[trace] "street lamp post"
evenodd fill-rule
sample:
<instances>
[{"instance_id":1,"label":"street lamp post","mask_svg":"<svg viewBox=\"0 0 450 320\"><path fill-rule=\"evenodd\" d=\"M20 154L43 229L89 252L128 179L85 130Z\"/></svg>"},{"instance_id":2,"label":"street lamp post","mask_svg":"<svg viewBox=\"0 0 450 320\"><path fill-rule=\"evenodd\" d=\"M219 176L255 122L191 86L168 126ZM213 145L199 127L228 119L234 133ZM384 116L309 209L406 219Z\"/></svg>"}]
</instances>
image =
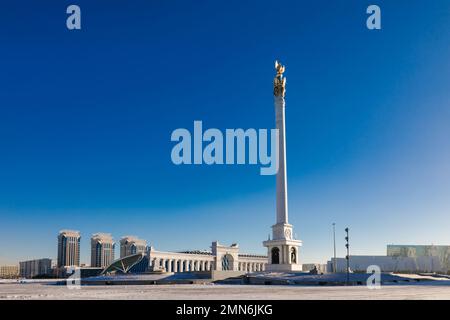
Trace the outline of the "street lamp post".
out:
<instances>
[{"instance_id":1,"label":"street lamp post","mask_svg":"<svg viewBox=\"0 0 450 320\"><path fill-rule=\"evenodd\" d=\"M350 258L349 253L349 230L348 226L345 230L346 234L345 241L346 239L346 248L347 252L346 259L346 263L347 281L347 285L349 285L349 272L350 274L349 261Z\"/></svg>"},{"instance_id":2,"label":"street lamp post","mask_svg":"<svg viewBox=\"0 0 450 320\"><path fill-rule=\"evenodd\" d=\"M335 231L335 227L336 223L331 224L333 225L333 239L334 253L333 268L333 272L335 273L337 272L337 268L336 253L336 244Z\"/></svg>"}]
</instances>

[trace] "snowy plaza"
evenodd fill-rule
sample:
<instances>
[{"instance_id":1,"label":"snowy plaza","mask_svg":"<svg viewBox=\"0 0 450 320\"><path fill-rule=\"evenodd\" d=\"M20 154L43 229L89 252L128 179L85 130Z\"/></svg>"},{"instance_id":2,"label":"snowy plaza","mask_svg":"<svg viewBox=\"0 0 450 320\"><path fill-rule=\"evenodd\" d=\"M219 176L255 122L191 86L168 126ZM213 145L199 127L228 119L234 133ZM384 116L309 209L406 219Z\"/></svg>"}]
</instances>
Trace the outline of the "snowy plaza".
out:
<instances>
[{"instance_id":1,"label":"snowy plaza","mask_svg":"<svg viewBox=\"0 0 450 320\"><path fill-rule=\"evenodd\" d=\"M408 285L386 285L377 290L369 289L365 286L290 286L238 285L142 285L120 286L84 286L80 289L70 289L66 287L35 283L31 284L0 284L0 300L46 300L71 299L69 300L87 299L91 300L102 299L129 300L127 299L151 300L155 299L172 300L274 300L280 299L319 300L356 300L377 299L381 300L388 299L450 299L450 284L446 281L434 281Z\"/></svg>"}]
</instances>

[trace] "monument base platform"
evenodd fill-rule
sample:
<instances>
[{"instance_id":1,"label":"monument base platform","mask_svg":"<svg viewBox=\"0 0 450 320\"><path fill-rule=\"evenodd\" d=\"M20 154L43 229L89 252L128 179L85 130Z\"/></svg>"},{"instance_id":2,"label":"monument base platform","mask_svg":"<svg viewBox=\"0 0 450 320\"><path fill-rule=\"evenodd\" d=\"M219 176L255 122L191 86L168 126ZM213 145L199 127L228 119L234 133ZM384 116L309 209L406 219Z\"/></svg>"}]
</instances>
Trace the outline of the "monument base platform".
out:
<instances>
[{"instance_id":1,"label":"monument base platform","mask_svg":"<svg viewBox=\"0 0 450 320\"><path fill-rule=\"evenodd\" d=\"M281 272L298 271L302 271L302 265L300 264L267 264L265 270L267 272Z\"/></svg>"}]
</instances>

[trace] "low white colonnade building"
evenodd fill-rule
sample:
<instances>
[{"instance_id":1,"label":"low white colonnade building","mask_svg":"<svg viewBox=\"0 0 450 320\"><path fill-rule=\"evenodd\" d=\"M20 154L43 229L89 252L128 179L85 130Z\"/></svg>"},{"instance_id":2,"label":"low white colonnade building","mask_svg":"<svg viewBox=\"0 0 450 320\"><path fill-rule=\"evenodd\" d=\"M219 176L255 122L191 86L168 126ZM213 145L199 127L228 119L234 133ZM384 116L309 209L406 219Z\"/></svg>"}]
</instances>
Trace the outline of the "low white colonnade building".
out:
<instances>
[{"instance_id":1,"label":"low white colonnade building","mask_svg":"<svg viewBox=\"0 0 450 320\"><path fill-rule=\"evenodd\" d=\"M226 246L220 245L217 241L212 243L211 251L205 251L197 250L193 251L171 252L160 251L156 250L151 246L148 251L149 263L149 268L155 271L159 270L167 272L187 272L210 271L216 270L225 271L232 271L255 272L264 271L268 261L267 256L250 254L240 254L238 245L234 244L230 246Z\"/></svg>"}]
</instances>

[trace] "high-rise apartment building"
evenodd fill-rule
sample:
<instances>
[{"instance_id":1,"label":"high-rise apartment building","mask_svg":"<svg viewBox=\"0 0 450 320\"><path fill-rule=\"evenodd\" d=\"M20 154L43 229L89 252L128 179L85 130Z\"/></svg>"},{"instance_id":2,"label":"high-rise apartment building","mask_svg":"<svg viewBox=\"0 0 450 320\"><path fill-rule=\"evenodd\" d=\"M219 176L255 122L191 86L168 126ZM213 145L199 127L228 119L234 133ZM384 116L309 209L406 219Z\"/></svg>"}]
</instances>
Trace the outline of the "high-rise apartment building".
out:
<instances>
[{"instance_id":1,"label":"high-rise apartment building","mask_svg":"<svg viewBox=\"0 0 450 320\"><path fill-rule=\"evenodd\" d=\"M145 253L146 251L147 244L145 240L140 239L134 236L126 236L121 238L120 243L120 257L122 258L133 254L140 253Z\"/></svg>"},{"instance_id":2,"label":"high-rise apartment building","mask_svg":"<svg viewBox=\"0 0 450 320\"><path fill-rule=\"evenodd\" d=\"M111 234L100 233L92 234L91 241L91 267L105 267L109 265L114 259L114 254L115 246L114 241Z\"/></svg>"},{"instance_id":3,"label":"high-rise apartment building","mask_svg":"<svg viewBox=\"0 0 450 320\"><path fill-rule=\"evenodd\" d=\"M57 267L72 266L80 266L80 239L81 239L79 231L65 230L61 230L58 235L58 246Z\"/></svg>"},{"instance_id":4,"label":"high-rise apartment building","mask_svg":"<svg viewBox=\"0 0 450 320\"><path fill-rule=\"evenodd\" d=\"M19 262L20 268L20 276L26 278L32 278L36 276L46 276L51 274L52 272L51 263L51 259L47 258L43 258L41 259L37 259Z\"/></svg>"}]
</instances>

